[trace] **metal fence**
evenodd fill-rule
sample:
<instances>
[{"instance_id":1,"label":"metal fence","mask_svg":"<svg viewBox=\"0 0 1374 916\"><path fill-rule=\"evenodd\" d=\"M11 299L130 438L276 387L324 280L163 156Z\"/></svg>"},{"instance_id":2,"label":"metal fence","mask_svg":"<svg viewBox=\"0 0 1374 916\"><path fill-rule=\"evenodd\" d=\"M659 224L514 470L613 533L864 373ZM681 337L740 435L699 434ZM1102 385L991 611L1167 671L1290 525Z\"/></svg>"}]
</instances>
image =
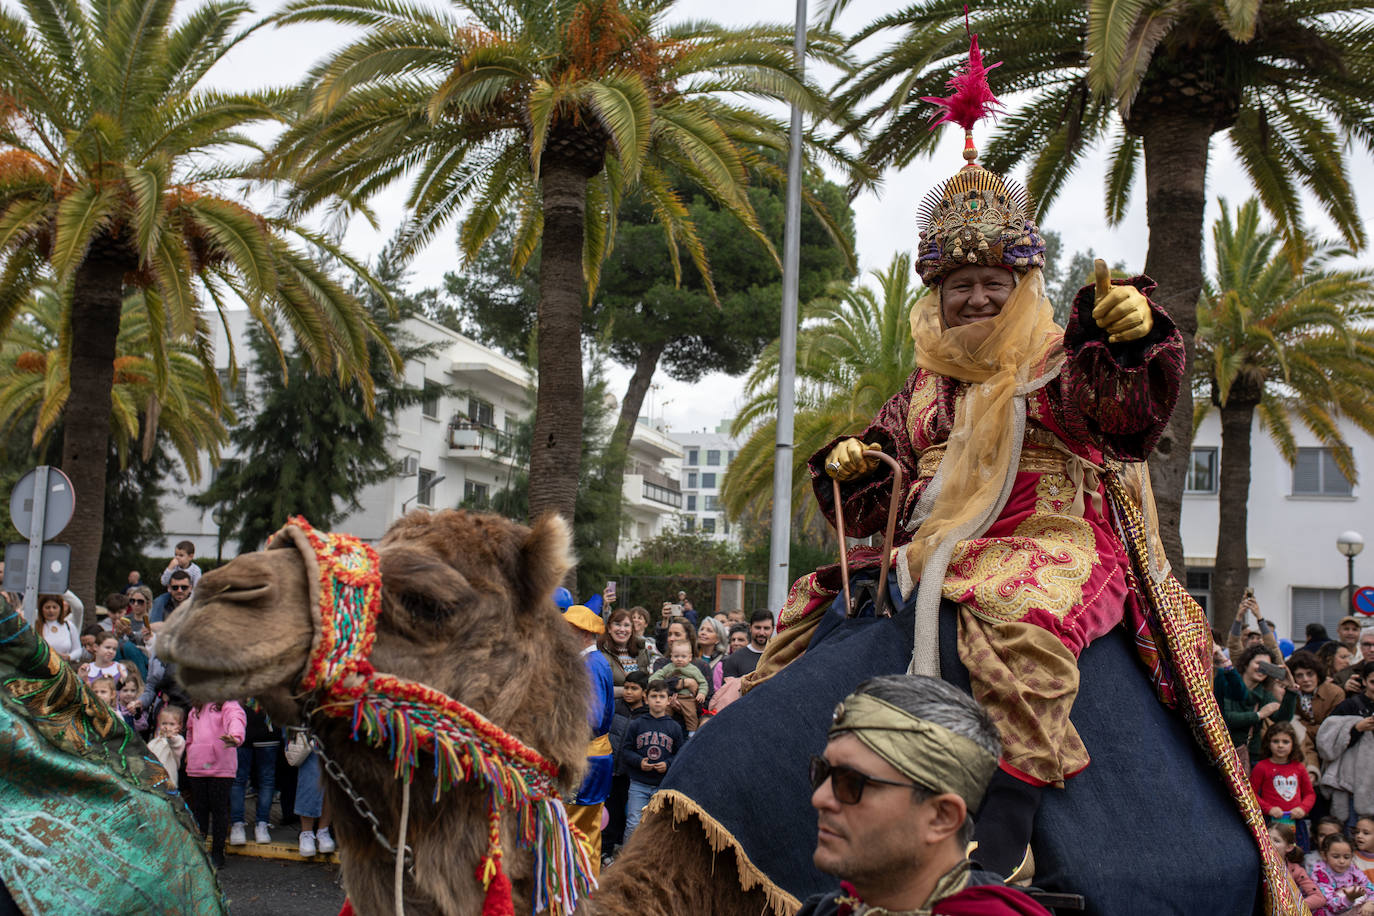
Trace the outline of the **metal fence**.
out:
<instances>
[{"instance_id":1,"label":"metal fence","mask_svg":"<svg viewBox=\"0 0 1374 916\"><path fill-rule=\"evenodd\" d=\"M698 613L716 614L731 611L734 607L716 607L717 581L713 576L674 575L669 576L629 575L618 577L616 607L629 608L637 605L646 607L656 621L663 602L676 602L678 591L684 591ZM743 584L744 609L746 620L755 610L767 610L767 583L746 580Z\"/></svg>"}]
</instances>

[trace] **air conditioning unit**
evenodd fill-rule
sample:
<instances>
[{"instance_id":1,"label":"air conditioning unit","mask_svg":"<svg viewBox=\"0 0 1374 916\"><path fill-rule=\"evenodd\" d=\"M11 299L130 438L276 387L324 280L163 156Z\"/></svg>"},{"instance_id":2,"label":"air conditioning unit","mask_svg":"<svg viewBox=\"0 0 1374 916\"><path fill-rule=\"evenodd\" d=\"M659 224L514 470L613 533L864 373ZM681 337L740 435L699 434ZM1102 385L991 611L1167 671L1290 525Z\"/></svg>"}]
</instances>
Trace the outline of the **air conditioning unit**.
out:
<instances>
[{"instance_id":1,"label":"air conditioning unit","mask_svg":"<svg viewBox=\"0 0 1374 916\"><path fill-rule=\"evenodd\" d=\"M419 470L419 459L414 456L406 456L403 458L402 471L402 476L408 477L417 475Z\"/></svg>"}]
</instances>

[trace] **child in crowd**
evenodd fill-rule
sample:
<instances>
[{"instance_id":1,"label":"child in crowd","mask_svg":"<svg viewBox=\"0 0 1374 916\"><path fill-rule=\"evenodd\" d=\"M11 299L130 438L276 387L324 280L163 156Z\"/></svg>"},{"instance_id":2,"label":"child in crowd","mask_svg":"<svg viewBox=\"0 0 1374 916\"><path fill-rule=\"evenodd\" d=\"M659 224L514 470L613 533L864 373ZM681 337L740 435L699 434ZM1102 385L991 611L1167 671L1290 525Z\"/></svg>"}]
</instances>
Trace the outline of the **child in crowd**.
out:
<instances>
[{"instance_id":1,"label":"child in crowd","mask_svg":"<svg viewBox=\"0 0 1374 916\"><path fill-rule=\"evenodd\" d=\"M649 713L644 698L649 676L645 670L636 670L626 674L621 697L616 700L610 738L615 759L610 793L604 806L609 820L602 834L603 850L607 855L603 855L603 862L613 856L616 847L623 844L628 796L629 776L620 753L628 727L633 720Z\"/></svg>"},{"instance_id":2,"label":"child in crowd","mask_svg":"<svg viewBox=\"0 0 1374 916\"><path fill-rule=\"evenodd\" d=\"M1271 821L1282 818L1288 821L1302 820L1315 804L1316 796L1304 762L1297 753L1298 741L1295 729L1289 721L1272 724L1264 740L1266 757L1254 765L1250 779L1261 809Z\"/></svg>"},{"instance_id":3,"label":"child in crowd","mask_svg":"<svg viewBox=\"0 0 1374 916\"><path fill-rule=\"evenodd\" d=\"M143 681L136 670L130 670L125 678L118 684L116 709L129 725L142 736L146 735L149 725L147 710L143 709L139 699L144 687Z\"/></svg>"},{"instance_id":4,"label":"child in crowd","mask_svg":"<svg viewBox=\"0 0 1374 916\"><path fill-rule=\"evenodd\" d=\"M190 577L193 590L203 572L194 561L195 555L195 544L187 539L175 544L174 556L160 576L160 583L164 588L169 585L172 574L179 569L186 571Z\"/></svg>"},{"instance_id":5,"label":"child in crowd","mask_svg":"<svg viewBox=\"0 0 1374 916\"><path fill-rule=\"evenodd\" d=\"M1302 851L1296 841L1296 833L1293 825L1285 822L1276 822L1269 827L1269 838L1275 849L1287 865L1290 875L1299 892L1298 896L1309 909L1314 911L1325 905L1325 898L1301 863L1303 858Z\"/></svg>"},{"instance_id":6,"label":"child in crowd","mask_svg":"<svg viewBox=\"0 0 1374 916\"><path fill-rule=\"evenodd\" d=\"M116 684L128 677L129 667L115 659L119 649L119 641L116 635L102 631L96 639L93 661L82 664L78 669L78 673L87 684L93 684L97 679L106 678L113 680Z\"/></svg>"},{"instance_id":7,"label":"child in crowd","mask_svg":"<svg viewBox=\"0 0 1374 916\"><path fill-rule=\"evenodd\" d=\"M186 771L190 808L202 832L212 837L211 861L217 868L225 865L224 850L229 827L230 797L238 762L237 748L245 738L246 716L241 705L233 700L221 703L201 704L194 707L186 721Z\"/></svg>"},{"instance_id":8,"label":"child in crowd","mask_svg":"<svg viewBox=\"0 0 1374 916\"><path fill-rule=\"evenodd\" d=\"M254 839L259 844L271 843L269 817L276 784L276 759L280 743L279 732L272 728L265 712L255 703L247 710L246 739L237 751L238 767L231 793L231 825L229 839L229 845L243 845L248 841L245 819L245 797L250 779L257 788Z\"/></svg>"},{"instance_id":9,"label":"child in crowd","mask_svg":"<svg viewBox=\"0 0 1374 916\"><path fill-rule=\"evenodd\" d=\"M1317 863L1321 861L1321 845L1326 838L1333 835L1344 835L1345 829L1343 822L1338 818L1329 815L1321 818L1313 823L1311 842L1311 851L1306 854L1303 864L1305 869L1310 875Z\"/></svg>"},{"instance_id":10,"label":"child in crowd","mask_svg":"<svg viewBox=\"0 0 1374 916\"><path fill-rule=\"evenodd\" d=\"M1374 882L1374 816L1364 815L1357 818L1352 835L1352 844L1354 848L1352 864L1363 872Z\"/></svg>"},{"instance_id":11,"label":"child in crowd","mask_svg":"<svg viewBox=\"0 0 1374 916\"><path fill-rule=\"evenodd\" d=\"M706 680L699 669L692 663L692 649L689 642L680 640L673 643L669 648L670 663L652 674L649 679L650 685L663 681L671 690L676 683L677 708L682 717L682 723L688 737L694 733L699 722L698 705L705 700L707 692Z\"/></svg>"},{"instance_id":12,"label":"child in crowd","mask_svg":"<svg viewBox=\"0 0 1374 916\"><path fill-rule=\"evenodd\" d=\"M91 692L102 702L113 710L117 703L117 690L115 681L107 677L101 677L90 683Z\"/></svg>"},{"instance_id":13,"label":"child in crowd","mask_svg":"<svg viewBox=\"0 0 1374 916\"><path fill-rule=\"evenodd\" d=\"M657 789L672 760L687 738L683 729L668 713L670 694L668 685L660 680L649 682L646 700L649 712L632 720L626 731L621 752L623 763L630 779L627 804L624 841L628 842L640 819L642 810Z\"/></svg>"},{"instance_id":14,"label":"child in crowd","mask_svg":"<svg viewBox=\"0 0 1374 916\"><path fill-rule=\"evenodd\" d=\"M149 749L162 764L168 774L170 790L175 791L178 785L180 771L186 744L182 731L185 719L185 712L181 707L169 705L160 710L157 717L156 735L148 744Z\"/></svg>"},{"instance_id":15,"label":"child in crowd","mask_svg":"<svg viewBox=\"0 0 1374 916\"><path fill-rule=\"evenodd\" d=\"M1329 916L1346 913L1365 901L1366 897L1374 894L1374 885L1364 873L1352 865L1353 848L1349 840L1342 836L1328 836L1321 847L1322 859L1314 868L1312 878L1323 896L1326 905L1314 912L1314 916Z\"/></svg>"},{"instance_id":16,"label":"child in crowd","mask_svg":"<svg viewBox=\"0 0 1374 916\"><path fill-rule=\"evenodd\" d=\"M91 624L83 629L80 634L81 652L79 658L74 658L73 662L79 665L82 662L88 662L94 659L96 646L98 639L103 636L105 631L97 624Z\"/></svg>"}]
</instances>

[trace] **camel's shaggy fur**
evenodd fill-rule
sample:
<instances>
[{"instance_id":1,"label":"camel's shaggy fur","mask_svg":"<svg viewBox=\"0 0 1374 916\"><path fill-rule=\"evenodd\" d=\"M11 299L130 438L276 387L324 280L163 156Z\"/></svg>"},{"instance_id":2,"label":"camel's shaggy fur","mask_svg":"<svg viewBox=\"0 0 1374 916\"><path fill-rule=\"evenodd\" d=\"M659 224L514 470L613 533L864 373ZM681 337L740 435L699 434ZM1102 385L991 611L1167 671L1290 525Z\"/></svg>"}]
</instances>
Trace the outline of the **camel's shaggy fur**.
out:
<instances>
[{"instance_id":1,"label":"camel's shaggy fur","mask_svg":"<svg viewBox=\"0 0 1374 916\"><path fill-rule=\"evenodd\" d=\"M397 522L378 545L384 593L371 664L379 671L425 683L478 710L560 766L559 790L570 798L586 765L588 681L575 636L552 603L550 595L572 566L569 528L557 517L545 518L530 529L496 516L447 510L434 514L416 510ZM316 630L305 561L297 549L283 547L243 555L202 577L190 606L176 615L162 634L159 651L180 665L179 677L196 702L256 696L276 722L299 722L302 698L292 693L304 669ZM434 782L422 762L412 788L408 840L416 853L414 876L405 881L406 916L472 916L482 909L483 890L473 875L487 844L485 802L472 786L454 786L433 803ZM324 780L340 850L344 885L356 910L365 916L393 913L393 862L338 785ZM387 837L396 838L402 791L386 752L351 741L344 720L316 716L314 724L323 743L376 813ZM517 847L509 817L504 822L505 867L513 883L517 912L531 900L532 854Z\"/></svg>"}]
</instances>

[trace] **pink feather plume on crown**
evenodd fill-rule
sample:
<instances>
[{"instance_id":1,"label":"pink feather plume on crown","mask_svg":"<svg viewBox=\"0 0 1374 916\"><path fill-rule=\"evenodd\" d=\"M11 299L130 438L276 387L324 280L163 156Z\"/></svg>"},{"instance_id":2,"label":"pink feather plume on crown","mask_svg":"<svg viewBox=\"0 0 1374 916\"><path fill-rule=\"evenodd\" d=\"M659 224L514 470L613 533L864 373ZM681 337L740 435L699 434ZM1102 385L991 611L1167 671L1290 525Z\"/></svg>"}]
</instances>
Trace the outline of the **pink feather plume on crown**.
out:
<instances>
[{"instance_id":1,"label":"pink feather plume on crown","mask_svg":"<svg viewBox=\"0 0 1374 916\"><path fill-rule=\"evenodd\" d=\"M933 103L941 109L931 126L931 130L944 123L952 122L958 124L968 131L980 120L1001 110L1002 106L993 93L987 80L987 72L1002 64L998 62L988 66L984 65L976 33L971 36L968 63L945 84L955 92L947 98L935 97L922 97L921 101Z\"/></svg>"}]
</instances>

